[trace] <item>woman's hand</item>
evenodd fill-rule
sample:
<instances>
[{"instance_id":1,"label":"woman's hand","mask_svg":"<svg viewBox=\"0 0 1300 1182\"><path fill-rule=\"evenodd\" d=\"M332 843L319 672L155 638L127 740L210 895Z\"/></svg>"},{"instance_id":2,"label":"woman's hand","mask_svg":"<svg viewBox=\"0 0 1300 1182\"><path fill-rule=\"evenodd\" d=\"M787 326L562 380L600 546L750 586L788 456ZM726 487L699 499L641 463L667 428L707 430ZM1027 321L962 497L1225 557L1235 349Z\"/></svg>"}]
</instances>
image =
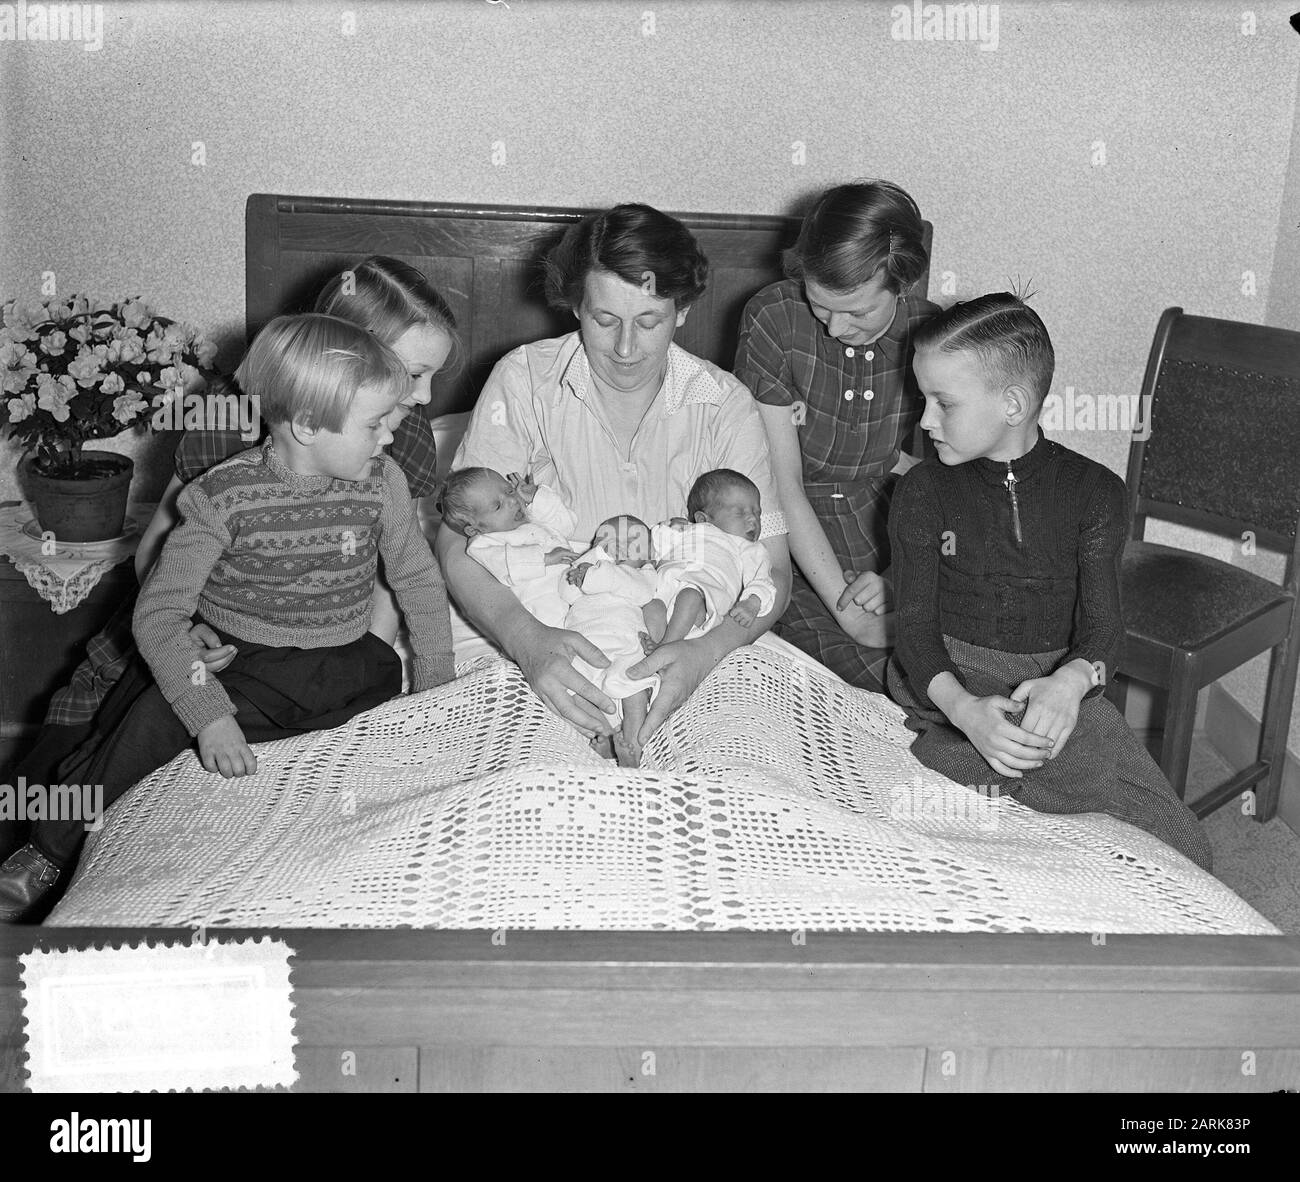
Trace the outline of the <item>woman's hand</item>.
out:
<instances>
[{"instance_id":1,"label":"woman's hand","mask_svg":"<svg viewBox=\"0 0 1300 1182\"><path fill-rule=\"evenodd\" d=\"M847 609L835 613L835 618L845 633L858 644L873 648L893 648L895 643L896 613L891 611L882 615L865 612L852 603Z\"/></svg>"},{"instance_id":2,"label":"woman's hand","mask_svg":"<svg viewBox=\"0 0 1300 1182\"><path fill-rule=\"evenodd\" d=\"M215 631L205 623L197 623L189 631L188 636L207 672L215 674L220 672L230 665L239 650L232 644L223 644Z\"/></svg>"},{"instance_id":3,"label":"woman's hand","mask_svg":"<svg viewBox=\"0 0 1300 1182\"><path fill-rule=\"evenodd\" d=\"M628 677L641 678L659 675L660 687L654 698L637 740L643 747L662 725L691 695L718 663L720 656L709 643L709 635L690 640L675 641L657 646L652 654L628 669Z\"/></svg>"},{"instance_id":4,"label":"woman's hand","mask_svg":"<svg viewBox=\"0 0 1300 1182\"><path fill-rule=\"evenodd\" d=\"M563 565L570 565L576 561L579 555L572 550L556 547L545 554L544 561L544 566Z\"/></svg>"},{"instance_id":5,"label":"woman's hand","mask_svg":"<svg viewBox=\"0 0 1300 1182\"><path fill-rule=\"evenodd\" d=\"M199 754L203 766L209 773L218 773L225 778L233 778L257 773L257 760L245 740L244 734L232 714L226 714L203 727L197 735Z\"/></svg>"},{"instance_id":6,"label":"woman's hand","mask_svg":"<svg viewBox=\"0 0 1300 1182\"><path fill-rule=\"evenodd\" d=\"M961 730L995 771L1010 778L1023 778L1023 771L1039 768L1050 755L1051 743L1049 739L1013 723L1006 716L1006 712L1015 713L1021 709L1020 702L1001 696L976 697L968 695L949 712L950 721Z\"/></svg>"},{"instance_id":7,"label":"woman's hand","mask_svg":"<svg viewBox=\"0 0 1300 1182\"><path fill-rule=\"evenodd\" d=\"M607 715L614 711L614 703L573 667L572 660L576 657L597 668L606 668L610 662L601 651L577 632L549 627L539 623L512 646L510 654L519 666L528 684L549 709L573 725L587 737L612 734L614 727Z\"/></svg>"},{"instance_id":8,"label":"woman's hand","mask_svg":"<svg viewBox=\"0 0 1300 1182\"><path fill-rule=\"evenodd\" d=\"M1021 724L1024 729L1045 736L1052 744L1049 757L1054 758L1064 746L1076 725L1080 702L1091 686L1091 678L1065 665L1047 677L1025 680L1012 692L1011 699L1018 703L1027 703Z\"/></svg>"}]
</instances>

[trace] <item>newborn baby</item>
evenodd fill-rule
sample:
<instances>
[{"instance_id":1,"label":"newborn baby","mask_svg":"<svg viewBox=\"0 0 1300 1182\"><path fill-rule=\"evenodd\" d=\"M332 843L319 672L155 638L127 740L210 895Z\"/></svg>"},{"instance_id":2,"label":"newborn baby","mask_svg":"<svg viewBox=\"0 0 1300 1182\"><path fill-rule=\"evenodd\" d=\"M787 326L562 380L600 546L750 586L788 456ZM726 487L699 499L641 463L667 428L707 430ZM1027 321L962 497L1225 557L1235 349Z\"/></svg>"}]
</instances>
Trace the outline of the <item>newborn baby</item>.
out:
<instances>
[{"instance_id":1,"label":"newborn baby","mask_svg":"<svg viewBox=\"0 0 1300 1182\"><path fill-rule=\"evenodd\" d=\"M644 657L639 637L648 629L662 631L666 617L663 605L655 597L659 578L651 561L650 528L633 516L621 516L604 521L596 531L592 548L569 567L561 592L571 603L565 626L584 635L611 660L608 669L597 669L575 658L574 667L621 705L621 728L613 735L612 752L622 766L640 766L641 747L636 738L648 713L651 691L658 683L658 678L634 679L628 676L627 669ZM599 738L592 743L606 755Z\"/></svg>"},{"instance_id":2,"label":"newborn baby","mask_svg":"<svg viewBox=\"0 0 1300 1182\"><path fill-rule=\"evenodd\" d=\"M746 476L725 468L704 473L693 485L686 504L689 520L675 519L656 526L651 534L653 550L658 566L657 598L665 603L668 624L660 637L650 628L642 643L647 654L659 645L703 634L727 616L743 627L772 610L777 594L766 549L757 541L761 516L761 498L758 488Z\"/></svg>"},{"instance_id":3,"label":"newborn baby","mask_svg":"<svg viewBox=\"0 0 1300 1182\"><path fill-rule=\"evenodd\" d=\"M450 473L441 497L440 506L443 522L469 539L467 553L505 585L511 587L524 607L547 626L564 627L570 604L560 595L561 569L578 558L568 539L576 527L576 518L553 490L533 484L530 478L515 475L508 478L488 468L466 468Z\"/></svg>"}]
</instances>

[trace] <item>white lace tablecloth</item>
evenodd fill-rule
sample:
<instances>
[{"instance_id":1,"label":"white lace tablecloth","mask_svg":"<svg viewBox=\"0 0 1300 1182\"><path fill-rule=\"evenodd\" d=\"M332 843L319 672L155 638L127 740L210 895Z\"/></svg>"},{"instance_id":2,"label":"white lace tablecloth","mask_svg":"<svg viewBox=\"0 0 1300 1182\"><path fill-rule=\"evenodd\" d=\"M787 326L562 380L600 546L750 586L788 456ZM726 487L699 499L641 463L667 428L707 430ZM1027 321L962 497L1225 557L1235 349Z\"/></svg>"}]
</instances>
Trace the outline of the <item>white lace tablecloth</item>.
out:
<instances>
[{"instance_id":1,"label":"white lace tablecloth","mask_svg":"<svg viewBox=\"0 0 1300 1182\"><path fill-rule=\"evenodd\" d=\"M138 542L156 507L153 502L135 502L128 506L126 533L122 537L104 542L70 543L48 543L24 529L36 520L31 504L21 502L0 507L0 554L9 559L40 597L50 604L55 614L64 614L79 606L109 569L134 555Z\"/></svg>"}]
</instances>

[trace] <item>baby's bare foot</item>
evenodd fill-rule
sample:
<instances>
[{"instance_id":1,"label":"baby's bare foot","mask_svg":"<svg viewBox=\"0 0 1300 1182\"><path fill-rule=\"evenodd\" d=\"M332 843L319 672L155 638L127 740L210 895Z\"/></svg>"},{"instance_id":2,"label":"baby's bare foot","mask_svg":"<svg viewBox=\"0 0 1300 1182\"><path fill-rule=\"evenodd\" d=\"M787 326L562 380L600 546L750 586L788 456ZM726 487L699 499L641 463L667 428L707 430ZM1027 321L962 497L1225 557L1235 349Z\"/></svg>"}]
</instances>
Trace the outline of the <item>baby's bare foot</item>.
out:
<instances>
[{"instance_id":1,"label":"baby's bare foot","mask_svg":"<svg viewBox=\"0 0 1300 1182\"><path fill-rule=\"evenodd\" d=\"M622 767L636 768L640 766L641 750L639 746L621 734L614 734L613 739L613 745L618 764Z\"/></svg>"},{"instance_id":2,"label":"baby's bare foot","mask_svg":"<svg viewBox=\"0 0 1300 1182\"><path fill-rule=\"evenodd\" d=\"M592 737L590 744L594 751L602 758L611 760L615 758L614 744L610 736L597 734Z\"/></svg>"}]
</instances>

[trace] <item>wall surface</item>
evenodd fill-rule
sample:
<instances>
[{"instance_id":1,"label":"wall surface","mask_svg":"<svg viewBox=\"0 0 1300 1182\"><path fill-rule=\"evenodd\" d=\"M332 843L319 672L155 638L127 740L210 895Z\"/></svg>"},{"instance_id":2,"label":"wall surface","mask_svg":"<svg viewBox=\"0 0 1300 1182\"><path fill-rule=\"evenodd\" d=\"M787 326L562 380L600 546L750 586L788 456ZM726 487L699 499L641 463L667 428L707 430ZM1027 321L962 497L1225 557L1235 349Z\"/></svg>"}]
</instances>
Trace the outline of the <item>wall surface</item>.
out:
<instances>
[{"instance_id":1,"label":"wall surface","mask_svg":"<svg viewBox=\"0 0 1300 1182\"><path fill-rule=\"evenodd\" d=\"M910 40L911 7L871 3L577 2L103 4L103 47L88 53L81 44L0 41L0 295L34 298L47 271L64 291L143 295L168 315L197 321L226 343L238 341L243 310L243 205L251 191L586 207L634 199L673 209L783 213L823 185L859 176L885 176L909 188L936 227L931 294L944 303L1029 280L1058 349L1057 392L1083 401L1137 391L1152 332L1163 307L1300 328L1300 183L1296 97L1300 40L1286 24L1291 5L1254 4L1252 31L1240 3L1072 3L983 5L985 40ZM1051 434L1123 472L1128 423ZM1258 714L1262 680L1257 668L1232 679L1231 690ZM155 483L166 466L156 447L122 438L120 449L143 455ZM1231 543L1191 536L1193 546L1239 561ZM11 463L0 464L0 499L16 495ZM1257 568L1276 577L1281 561L1260 554Z\"/></svg>"}]
</instances>

